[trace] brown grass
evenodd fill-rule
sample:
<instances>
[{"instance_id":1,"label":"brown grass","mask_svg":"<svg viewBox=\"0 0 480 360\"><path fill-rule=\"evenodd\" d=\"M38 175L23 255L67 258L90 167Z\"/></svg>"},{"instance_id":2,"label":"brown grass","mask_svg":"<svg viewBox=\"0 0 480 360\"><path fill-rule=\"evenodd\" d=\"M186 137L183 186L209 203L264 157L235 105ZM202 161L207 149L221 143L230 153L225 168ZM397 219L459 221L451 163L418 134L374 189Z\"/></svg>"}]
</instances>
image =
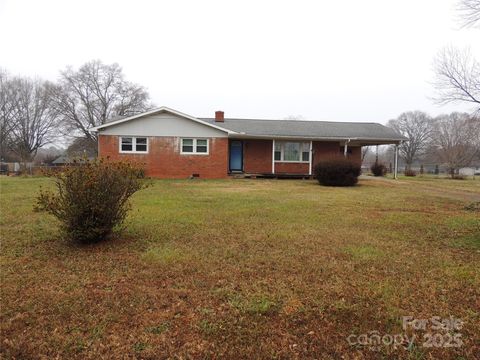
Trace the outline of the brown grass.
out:
<instances>
[{"instance_id":1,"label":"brown grass","mask_svg":"<svg viewBox=\"0 0 480 360\"><path fill-rule=\"evenodd\" d=\"M465 210L465 194L480 195L480 181L418 180L385 181L363 180L354 188L327 188L310 181L240 180L220 181L155 181L152 187L133 196L134 208L123 234L100 244L85 247L71 244L60 236L53 218L31 210L39 185L48 186L49 180L42 178L1 178L1 352L3 358L144 358L265 358L377 359L382 358L435 359L475 359L480 353L480 223L478 212ZM426 348L421 346L423 332L407 332L420 337L411 348L382 346L374 349L348 345L347 336L377 331L381 334L402 334L401 318L408 315L418 318L455 316L465 322L461 332L464 345L459 348Z\"/></svg>"}]
</instances>

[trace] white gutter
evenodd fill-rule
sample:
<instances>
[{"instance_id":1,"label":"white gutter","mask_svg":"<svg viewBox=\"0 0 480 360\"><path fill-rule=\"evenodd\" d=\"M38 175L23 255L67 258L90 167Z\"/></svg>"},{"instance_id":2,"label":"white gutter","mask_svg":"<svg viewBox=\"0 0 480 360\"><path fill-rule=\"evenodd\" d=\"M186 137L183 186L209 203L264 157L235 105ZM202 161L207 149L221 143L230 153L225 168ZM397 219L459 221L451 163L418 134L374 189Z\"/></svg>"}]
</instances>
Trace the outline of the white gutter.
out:
<instances>
[{"instance_id":1,"label":"white gutter","mask_svg":"<svg viewBox=\"0 0 480 360\"><path fill-rule=\"evenodd\" d=\"M347 141L359 141L372 142L372 144L376 144L380 141L381 142L388 142L388 144L403 141L402 139L386 138L356 138L334 137L327 137L297 136L275 135L251 135L243 133L233 133L228 136L232 138L247 139L263 139L270 140L275 139L290 140L288 139L295 140L318 141L340 141L338 142Z\"/></svg>"},{"instance_id":2,"label":"white gutter","mask_svg":"<svg viewBox=\"0 0 480 360\"><path fill-rule=\"evenodd\" d=\"M272 139L272 174L275 174L275 139Z\"/></svg>"}]
</instances>

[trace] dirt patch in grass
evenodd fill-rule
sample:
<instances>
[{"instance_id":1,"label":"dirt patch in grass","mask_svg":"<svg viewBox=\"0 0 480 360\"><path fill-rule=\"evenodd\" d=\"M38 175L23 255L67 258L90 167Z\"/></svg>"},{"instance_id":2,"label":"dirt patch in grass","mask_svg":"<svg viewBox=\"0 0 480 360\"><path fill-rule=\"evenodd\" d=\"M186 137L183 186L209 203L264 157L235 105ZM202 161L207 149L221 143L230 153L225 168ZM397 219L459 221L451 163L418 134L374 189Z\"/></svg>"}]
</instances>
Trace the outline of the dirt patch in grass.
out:
<instances>
[{"instance_id":1,"label":"dirt patch in grass","mask_svg":"<svg viewBox=\"0 0 480 360\"><path fill-rule=\"evenodd\" d=\"M479 337L480 260L478 214L463 208L473 201L467 195L480 196L478 181L454 182L459 188L447 180L360 181L360 186L348 189L322 187L313 181L238 180L222 181L155 181L152 187L135 195L133 199L134 210L129 217L125 232L103 243L81 248L61 239L53 218L31 211L38 186L49 186L48 180L41 178L1 178L0 183L1 199L0 228L2 237L0 263L2 305L0 309L2 358L66 358L70 359L127 358L211 358L260 359L283 358L373 359L386 358L425 359L475 359L480 352ZM463 320L462 336L463 346L456 348L424 348L419 340L410 347L382 346L376 349L348 344L347 337L376 331L381 334L403 333L402 316L421 318L454 316Z\"/></svg>"}]
</instances>

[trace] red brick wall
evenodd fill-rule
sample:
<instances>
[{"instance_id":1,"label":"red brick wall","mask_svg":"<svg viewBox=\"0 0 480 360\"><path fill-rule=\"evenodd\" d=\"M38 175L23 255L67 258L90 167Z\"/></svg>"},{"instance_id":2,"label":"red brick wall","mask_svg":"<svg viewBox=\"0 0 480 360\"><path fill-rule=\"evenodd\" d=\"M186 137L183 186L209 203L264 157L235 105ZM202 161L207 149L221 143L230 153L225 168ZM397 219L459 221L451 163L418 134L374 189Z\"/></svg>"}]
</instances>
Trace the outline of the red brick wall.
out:
<instances>
[{"instance_id":1,"label":"red brick wall","mask_svg":"<svg viewBox=\"0 0 480 360\"><path fill-rule=\"evenodd\" d=\"M339 142L318 142L314 141L312 145L313 157L312 168L320 161L323 159L333 157L340 155L339 150L340 147Z\"/></svg>"},{"instance_id":2,"label":"red brick wall","mask_svg":"<svg viewBox=\"0 0 480 360\"><path fill-rule=\"evenodd\" d=\"M339 142L316 142L314 141L312 145L313 151L314 152L313 156L313 160L312 169L320 160L333 157L342 156L343 154L343 146L341 146ZM361 162L361 147L359 146L351 147L348 148L352 150L352 153L348 155L349 158L359 162ZM342 151L339 150L342 148Z\"/></svg>"},{"instance_id":3,"label":"red brick wall","mask_svg":"<svg viewBox=\"0 0 480 360\"><path fill-rule=\"evenodd\" d=\"M309 164L307 163L297 163L279 162L275 162L275 173L278 174L286 173L291 174L308 174L309 172Z\"/></svg>"},{"instance_id":4,"label":"red brick wall","mask_svg":"<svg viewBox=\"0 0 480 360\"><path fill-rule=\"evenodd\" d=\"M227 176L228 168L228 138L209 138L209 155L180 155L180 139L176 137L149 137L149 154L119 154L118 136L99 135L99 154L104 157L108 156L113 159L130 159L144 163L147 176L162 178L186 178L194 174L200 174L200 178L223 178ZM249 173L272 173L272 140L244 140L244 172ZM339 142L313 142L313 160L312 169L318 161L324 158L341 155ZM275 173L308 174L309 168L308 163L293 163L275 162ZM350 147L352 153L349 157L361 162L361 147Z\"/></svg>"},{"instance_id":5,"label":"red brick wall","mask_svg":"<svg viewBox=\"0 0 480 360\"><path fill-rule=\"evenodd\" d=\"M244 140L244 173L272 173L272 140Z\"/></svg>"},{"instance_id":6,"label":"red brick wall","mask_svg":"<svg viewBox=\"0 0 480 360\"><path fill-rule=\"evenodd\" d=\"M244 140L244 173L266 173L268 174L272 172L272 140L255 140L250 139L248 140ZM293 163L275 162L275 173L307 174L308 174L308 163Z\"/></svg>"},{"instance_id":7,"label":"red brick wall","mask_svg":"<svg viewBox=\"0 0 480 360\"><path fill-rule=\"evenodd\" d=\"M180 138L174 137L149 137L149 154L123 154L119 153L119 136L99 135L99 155L103 157L109 156L112 160L121 159L128 159L144 163L147 176L162 178L186 178L193 174L200 174L200 178L227 178L228 160L228 138L209 138L209 155L184 155L180 154Z\"/></svg>"},{"instance_id":8,"label":"red brick wall","mask_svg":"<svg viewBox=\"0 0 480 360\"><path fill-rule=\"evenodd\" d=\"M359 163L361 163L361 146L357 146L353 147L349 147L352 149L352 154L349 154L349 158L358 162Z\"/></svg>"},{"instance_id":9,"label":"red brick wall","mask_svg":"<svg viewBox=\"0 0 480 360\"><path fill-rule=\"evenodd\" d=\"M272 169L272 140L250 140L244 140L244 171L247 173L271 173ZM313 158L312 169L319 160L329 157L342 155L339 142L316 142L314 141L312 145L314 153ZM309 170L309 163L297 163L275 162L275 173L308 174ZM359 161L361 160L361 147L350 147L353 153L348 156Z\"/></svg>"}]
</instances>

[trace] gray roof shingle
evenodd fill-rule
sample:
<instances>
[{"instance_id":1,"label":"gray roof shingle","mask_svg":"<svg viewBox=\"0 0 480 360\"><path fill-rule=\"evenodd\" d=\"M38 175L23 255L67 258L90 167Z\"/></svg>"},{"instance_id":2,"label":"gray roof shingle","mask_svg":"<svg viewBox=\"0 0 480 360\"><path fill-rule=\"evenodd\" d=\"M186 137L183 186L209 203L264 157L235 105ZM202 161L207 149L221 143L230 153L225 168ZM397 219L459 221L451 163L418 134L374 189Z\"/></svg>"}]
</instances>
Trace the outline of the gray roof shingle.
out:
<instances>
[{"instance_id":1,"label":"gray roof shingle","mask_svg":"<svg viewBox=\"0 0 480 360\"><path fill-rule=\"evenodd\" d=\"M345 140L349 139L359 144L369 145L373 144L388 144L397 143L407 139L397 133L392 129L378 123L366 122L343 122L300 120L279 120L226 118L223 122L216 122L214 118L196 118L191 116L166 107L161 107L141 114L137 114L129 117L121 117L89 130L95 131L124 122L163 112L168 112L181 117L185 117L195 121L199 120L206 123L228 131L232 131L231 137L289 138L294 139L317 140Z\"/></svg>"},{"instance_id":2,"label":"gray roof shingle","mask_svg":"<svg viewBox=\"0 0 480 360\"><path fill-rule=\"evenodd\" d=\"M344 139L348 138L366 140L393 140L395 141L406 140L406 138L398 134L392 129L377 123L316 121L294 120L271 120L249 119L239 119L227 118L223 122L215 122L215 118L201 118L199 119L229 130L251 136L288 137L317 138L334 138Z\"/></svg>"}]
</instances>

